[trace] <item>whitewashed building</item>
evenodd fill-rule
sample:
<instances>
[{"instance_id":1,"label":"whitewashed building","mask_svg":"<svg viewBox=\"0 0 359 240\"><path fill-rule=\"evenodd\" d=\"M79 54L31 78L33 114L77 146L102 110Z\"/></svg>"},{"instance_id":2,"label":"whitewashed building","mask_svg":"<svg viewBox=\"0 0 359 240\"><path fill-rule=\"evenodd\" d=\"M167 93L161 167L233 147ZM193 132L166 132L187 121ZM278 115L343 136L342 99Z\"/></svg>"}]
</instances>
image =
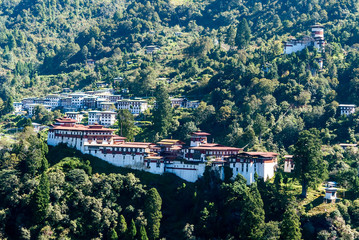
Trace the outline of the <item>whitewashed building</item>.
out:
<instances>
[{"instance_id":1,"label":"whitewashed building","mask_svg":"<svg viewBox=\"0 0 359 240\"><path fill-rule=\"evenodd\" d=\"M293 171L294 169L294 165L295 167L293 160L293 155L285 155L284 158L284 172L288 172L289 173Z\"/></svg>"},{"instance_id":2,"label":"whitewashed building","mask_svg":"<svg viewBox=\"0 0 359 240\"><path fill-rule=\"evenodd\" d=\"M105 126L110 126L114 125L116 121L116 117L117 113L112 111L89 111L88 114L88 125L99 124Z\"/></svg>"},{"instance_id":3,"label":"whitewashed building","mask_svg":"<svg viewBox=\"0 0 359 240\"><path fill-rule=\"evenodd\" d=\"M311 28L312 35L310 36L305 36L300 39L297 39L293 38L287 41L283 41L284 47L284 54L290 54L296 52L301 51L307 47L313 46L314 47L318 49L318 51L323 51L326 44L324 37L324 26L320 25L312 25Z\"/></svg>"},{"instance_id":4,"label":"whitewashed building","mask_svg":"<svg viewBox=\"0 0 359 240\"><path fill-rule=\"evenodd\" d=\"M353 114L355 111L356 105L352 104L341 104L339 105L340 113L341 115L345 115L347 116Z\"/></svg>"},{"instance_id":5,"label":"whitewashed building","mask_svg":"<svg viewBox=\"0 0 359 240\"><path fill-rule=\"evenodd\" d=\"M81 122L83 118L84 117L82 113L76 112L66 112L66 116L69 118L76 120L76 123L81 123Z\"/></svg>"},{"instance_id":6,"label":"whitewashed building","mask_svg":"<svg viewBox=\"0 0 359 240\"><path fill-rule=\"evenodd\" d=\"M230 157L229 160L231 167L233 171L233 177L235 177L239 174L243 175L246 179L248 184L255 182L255 174L257 174L259 178L266 180L274 177L274 173L276 169L277 165L277 158L278 154L271 152L242 152L233 157Z\"/></svg>"},{"instance_id":7,"label":"whitewashed building","mask_svg":"<svg viewBox=\"0 0 359 240\"><path fill-rule=\"evenodd\" d=\"M44 97L46 98L44 99L48 100L48 105L50 105L53 109L60 106L60 100L62 97L60 95L56 94L50 94Z\"/></svg>"},{"instance_id":8,"label":"whitewashed building","mask_svg":"<svg viewBox=\"0 0 359 240\"><path fill-rule=\"evenodd\" d=\"M156 174L162 174L166 172L172 173L189 182L194 182L203 175L207 165L217 172L221 178L223 178L225 166L229 166L233 171L234 175L241 174L246 178L248 185L254 181L254 175L257 171L258 176L266 180L274 176L278 154L274 153L252 152L239 153L242 149L223 146L215 143L209 145L207 142L208 133L198 131L192 134L191 141L191 146L185 147L183 142L178 140L164 139L156 144L152 143L138 142L126 142L125 138L114 134L115 129L109 129L99 125L91 125L87 126L76 124L76 120L68 118L56 119L56 123L49 129L48 136L48 145L55 146L60 143L64 143L79 150L85 154L90 154L110 163L116 166L125 167L146 171ZM193 149L201 146L205 147L202 149Z\"/></svg>"},{"instance_id":9,"label":"whitewashed building","mask_svg":"<svg viewBox=\"0 0 359 240\"><path fill-rule=\"evenodd\" d=\"M48 105L38 104L29 104L28 107L27 111L29 116L30 116L30 117L34 115L35 111L35 108L38 106L43 106L47 111L51 111L52 107Z\"/></svg>"},{"instance_id":10,"label":"whitewashed building","mask_svg":"<svg viewBox=\"0 0 359 240\"><path fill-rule=\"evenodd\" d=\"M148 108L148 103L146 100L138 99L122 99L117 101L117 108L120 109L125 109L129 110L132 114L139 114L147 110Z\"/></svg>"}]
</instances>

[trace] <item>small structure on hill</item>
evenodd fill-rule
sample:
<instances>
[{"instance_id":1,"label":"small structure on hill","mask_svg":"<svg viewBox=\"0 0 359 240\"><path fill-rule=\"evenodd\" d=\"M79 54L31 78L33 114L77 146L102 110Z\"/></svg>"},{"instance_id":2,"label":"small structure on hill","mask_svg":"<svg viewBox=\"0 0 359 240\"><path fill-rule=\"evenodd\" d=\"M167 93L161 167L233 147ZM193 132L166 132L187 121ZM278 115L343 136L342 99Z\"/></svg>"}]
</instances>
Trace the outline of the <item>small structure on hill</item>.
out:
<instances>
[{"instance_id":1,"label":"small structure on hill","mask_svg":"<svg viewBox=\"0 0 359 240\"><path fill-rule=\"evenodd\" d=\"M337 188L331 187L329 187L325 189L325 195L324 199L325 199L327 203L329 199L330 202L335 202L337 198Z\"/></svg>"},{"instance_id":2,"label":"small structure on hill","mask_svg":"<svg viewBox=\"0 0 359 240\"><path fill-rule=\"evenodd\" d=\"M307 47L311 46L317 48L318 51L323 51L326 44L324 37L324 26L320 25L312 25L311 28L312 35L310 36L305 36L300 39L297 39L293 38L287 41L283 41L284 47L284 54L290 54L296 52L301 51Z\"/></svg>"},{"instance_id":3,"label":"small structure on hill","mask_svg":"<svg viewBox=\"0 0 359 240\"><path fill-rule=\"evenodd\" d=\"M284 172L286 172L290 173L294 170L293 155L285 155L284 158Z\"/></svg>"}]
</instances>

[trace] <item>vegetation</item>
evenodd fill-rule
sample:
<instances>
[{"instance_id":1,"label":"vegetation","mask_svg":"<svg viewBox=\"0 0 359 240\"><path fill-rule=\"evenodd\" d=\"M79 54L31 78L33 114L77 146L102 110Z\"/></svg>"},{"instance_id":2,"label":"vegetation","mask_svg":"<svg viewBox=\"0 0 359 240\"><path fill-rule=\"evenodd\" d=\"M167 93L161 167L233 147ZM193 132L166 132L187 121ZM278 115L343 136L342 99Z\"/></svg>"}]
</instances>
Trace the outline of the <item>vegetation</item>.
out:
<instances>
[{"instance_id":1,"label":"vegetation","mask_svg":"<svg viewBox=\"0 0 359 240\"><path fill-rule=\"evenodd\" d=\"M358 151L354 148L341 149L338 143L357 143L359 139L359 113L341 117L337 110L339 103L359 104L359 5L357 1L300 0L296 1L227 1L219 0L173 1L65 0L3 0L0 4L0 111L1 133L25 127L24 132L0 138L0 238L17 239L44 239L48 238L73 239L301 239L357 239L359 203ZM282 161L274 180L247 185L240 176L222 182L215 173L207 171L203 178L193 184L184 182L172 175L155 176L141 172L117 168L63 146L48 151L43 135L37 135L29 127L32 121L47 125L61 115L60 111L48 112L39 106L31 119L11 115L13 102L29 96L41 96L67 88L74 90L94 90L100 81L126 97L147 97L153 109L134 118L126 110L118 113L118 133L129 140L154 141L170 137L188 141L190 132L200 129L211 133L216 142L248 150L269 151L294 155L295 167L294 177L282 172ZM310 26L318 22L324 25L327 44L323 53L312 47L284 56L282 42L293 36L298 38L310 34ZM323 204L321 182L328 179L337 181L343 189L346 200L331 206ZM201 102L197 109L171 108L168 96L184 96ZM147 52L148 46L158 46L158 50L151 53ZM318 63L320 57L325 62L322 70ZM87 63L91 58L95 61L94 65Z\"/></svg>"}]
</instances>

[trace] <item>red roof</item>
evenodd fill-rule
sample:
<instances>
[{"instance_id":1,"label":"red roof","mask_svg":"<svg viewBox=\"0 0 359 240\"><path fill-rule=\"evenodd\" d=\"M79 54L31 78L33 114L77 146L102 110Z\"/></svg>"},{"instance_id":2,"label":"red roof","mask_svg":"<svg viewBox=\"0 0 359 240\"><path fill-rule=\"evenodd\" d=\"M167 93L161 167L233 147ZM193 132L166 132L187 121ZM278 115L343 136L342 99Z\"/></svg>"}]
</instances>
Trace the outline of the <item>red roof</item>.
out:
<instances>
[{"instance_id":1,"label":"red roof","mask_svg":"<svg viewBox=\"0 0 359 240\"><path fill-rule=\"evenodd\" d=\"M68 122L72 123L76 123L76 120L70 118L64 117L62 118L57 119L54 121L61 123L70 123Z\"/></svg>"},{"instance_id":2,"label":"red roof","mask_svg":"<svg viewBox=\"0 0 359 240\"><path fill-rule=\"evenodd\" d=\"M275 157L279 155L278 153L270 152L244 152L240 154L244 154L252 156L268 157Z\"/></svg>"},{"instance_id":3,"label":"red roof","mask_svg":"<svg viewBox=\"0 0 359 240\"><path fill-rule=\"evenodd\" d=\"M244 149L239 148L223 146L224 145L217 144L213 143L215 144L202 144L198 146L194 147L190 147L189 149L199 150L203 150L222 151L239 151Z\"/></svg>"},{"instance_id":4,"label":"red roof","mask_svg":"<svg viewBox=\"0 0 359 240\"><path fill-rule=\"evenodd\" d=\"M192 135L203 136L208 136L212 134L210 134L205 132L197 131L195 132L193 132Z\"/></svg>"},{"instance_id":5,"label":"red roof","mask_svg":"<svg viewBox=\"0 0 359 240\"><path fill-rule=\"evenodd\" d=\"M80 131L104 131L111 132L115 131L115 129L103 128L101 125L101 128L90 128L89 126L79 125L81 124L77 124L73 126L72 126L52 125L54 130L64 130L73 131L71 130Z\"/></svg>"}]
</instances>

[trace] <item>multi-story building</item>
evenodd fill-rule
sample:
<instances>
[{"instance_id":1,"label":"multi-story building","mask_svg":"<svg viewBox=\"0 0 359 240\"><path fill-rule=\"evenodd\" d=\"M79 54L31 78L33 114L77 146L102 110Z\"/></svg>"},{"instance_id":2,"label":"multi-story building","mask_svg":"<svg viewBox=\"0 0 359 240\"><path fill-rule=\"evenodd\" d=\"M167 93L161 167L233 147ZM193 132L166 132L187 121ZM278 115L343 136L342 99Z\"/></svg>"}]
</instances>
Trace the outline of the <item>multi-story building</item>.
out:
<instances>
[{"instance_id":1,"label":"multi-story building","mask_svg":"<svg viewBox=\"0 0 359 240\"><path fill-rule=\"evenodd\" d=\"M83 99L88 96L87 94L79 92L75 93L68 94L70 95L68 96L72 98L72 99L71 103L72 107L77 108L82 108L83 106Z\"/></svg>"},{"instance_id":2,"label":"multi-story building","mask_svg":"<svg viewBox=\"0 0 359 240\"><path fill-rule=\"evenodd\" d=\"M36 107L39 106L43 106L47 111L51 111L51 106L47 105L39 104L37 104L33 103L35 104L28 104L28 108L27 110L28 114L30 117L34 115L35 111L34 113Z\"/></svg>"},{"instance_id":3,"label":"multi-story building","mask_svg":"<svg viewBox=\"0 0 359 240\"><path fill-rule=\"evenodd\" d=\"M120 95L109 95L108 98L109 101L115 103L119 100L123 99L122 98L122 96Z\"/></svg>"},{"instance_id":4,"label":"multi-story building","mask_svg":"<svg viewBox=\"0 0 359 240\"><path fill-rule=\"evenodd\" d=\"M70 97L64 97L60 98L60 106L64 108L70 108L72 105L72 98Z\"/></svg>"},{"instance_id":5,"label":"multi-story building","mask_svg":"<svg viewBox=\"0 0 359 240\"><path fill-rule=\"evenodd\" d=\"M117 108L120 109L125 109L129 110L132 114L139 114L147 110L148 108L148 103L146 100L138 99L122 99L117 101Z\"/></svg>"},{"instance_id":6,"label":"multi-story building","mask_svg":"<svg viewBox=\"0 0 359 240\"><path fill-rule=\"evenodd\" d=\"M116 109L115 104L114 102L101 102L99 106L99 108L103 111L109 111L114 110Z\"/></svg>"},{"instance_id":7,"label":"multi-story building","mask_svg":"<svg viewBox=\"0 0 359 240\"><path fill-rule=\"evenodd\" d=\"M352 104L339 104L340 113L341 115L345 115L347 116L353 114L355 111L356 105Z\"/></svg>"},{"instance_id":8,"label":"multi-story building","mask_svg":"<svg viewBox=\"0 0 359 240\"><path fill-rule=\"evenodd\" d=\"M116 112L110 111L89 111L88 114L88 125L99 124L106 126L111 126L115 124L116 120Z\"/></svg>"},{"instance_id":9,"label":"multi-story building","mask_svg":"<svg viewBox=\"0 0 359 240\"><path fill-rule=\"evenodd\" d=\"M33 97L30 97L32 98L23 98L22 101L23 109L28 109L28 106L29 104L33 104L35 99L37 98Z\"/></svg>"},{"instance_id":10,"label":"multi-story building","mask_svg":"<svg viewBox=\"0 0 359 240\"><path fill-rule=\"evenodd\" d=\"M171 105L173 108L176 107L184 107L185 104L183 103L187 102L185 98L170 98L171 104Z\"/></svg>"},{"instance_id":11,"label":"multi-story building","mask_svg":"<svg viewBox=\"0 0 359 240\"><path fill-rule=\"evenodd\" d=\"M311 25L312 37L306 36L298 40L294 38L288 41L283 42L284 44L284 54L289 54L303 50L304 48L312 46L316 48L320 51L323 51L326 44L324 37L324 26L318 25L313 25L312 27Z\"/></svg>"},{"instance_id":12,"label":"multi-story building","mask_svg":"<svg viewBox=\"0 0 359 240\"><path fill-rule=\"evenodd\" d=\"M14 111L15 112L21 112L23 109L23 104L20 102L15 102L13 103Z\"/></svg>"},{"instance_id":13,"label":"multi-story building","mask_svg":"<svg viewBox=\"0 0 359 240\"><path fill-rule=\"evenodd\" d=\"M47 104L51 106L53 108L59 107L60 106L60 102L61 96L57 94L50 94L46 96L45 99L49 101L48 102Z\"/></svg>"},{"instance_id":14,"label":"multi-story building","mask_svg":"<svg viewBox=\"0 0 359 240\"><path fill-rule=\"evenodd\" d=\"M125 138L115 135L113 129L107 129L100 125L93 125L85 126L76 124L76 120L68 118L56 119L56 122L48 132L48 144L53 146L60 143L64 143L79 150L83 153L95 156L116 166L125 167L147 171L156 174L162 174L166 172L172 173L187 181L193 182L203 175L207 166L211 166L215 170L223 177L224 171L224 166L228 166L232 169L234 178L237 174L242 174L247 180L248 184L253 183L255 172L261 178L266 180L274 176L274 172L277 165L277 158L278 154L274 153L256 152L240 152L242 149L223 146L218 144L208 144L207 139L208 133L200 132L193 133L191 139L191 146L187 147L180 140L164 139L156 144L139 142L126 142ZM194 149L202 146L205 149Z\"/></svg>"},{"instance_id":15,"label":"multi-story building","mask_svg":"<svg viewBox=\"0 0 359 240\"><path fill-rule=\"evenodd\" d=\"M237 176L239 174L243 175L247 180L248 185L255 182L255 174L257 173L258 177L266 180L272 178L274 175L274 171L277 166L277 158L278 154L271 152L243 152L229 158L229 163L233 171L233 176Z\"/></svg>"},{"instance_id":16,"label":"multi-story building","mask_svg":"<svg viewBox=\"0 0 359 240\"><path fill-rule=\"evenodd\" d=\"M94 96L88 96L83 98L83 107L86 109L96 109L97 107L97 101L98 97Z\"/></svg>"},{"instance_id":17,"label":"multi-story building","mask_svg":"<svg viewBox=\"0 0 359 240\"><path fill-rule=\"evenodd\" d=\"M84 115L78 112L66 112L66 116L69 118L74 119L72 120L76 120L76 123L81 123L82 120L84 116L82 116Z\"/></svg>"}]
</instances>

